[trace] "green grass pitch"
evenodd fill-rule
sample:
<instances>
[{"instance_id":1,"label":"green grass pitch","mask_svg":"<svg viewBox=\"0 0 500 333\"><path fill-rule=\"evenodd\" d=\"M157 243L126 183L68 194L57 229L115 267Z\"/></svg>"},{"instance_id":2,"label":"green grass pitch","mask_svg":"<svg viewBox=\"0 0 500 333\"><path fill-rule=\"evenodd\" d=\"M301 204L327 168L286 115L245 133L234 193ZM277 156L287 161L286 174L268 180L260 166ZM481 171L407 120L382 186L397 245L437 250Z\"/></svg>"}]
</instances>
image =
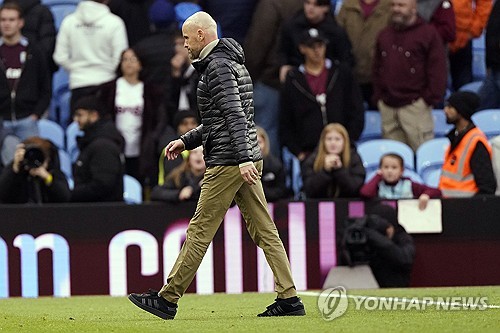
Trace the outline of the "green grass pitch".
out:
<instances>
[{"instance_id":1,"label":"green grass pitch","mask_svg":"<svg viewBox=\"0 0 500 333\"><path fill-rule=\"evenodd\" d=\"M424 310L393 311L383 310L369 311L365 309L356 310L354 301L349 298L349 307L344 315L331 321L323 320L317 306L317 297L309 294L301 295L308 315L301 317L257 318L256 314L262 311L273 301L274 295L257 293L200 295L186 294L179 303L179 310L175 320L165 321L147 313L136 307L124 297L96 296L63 298L41 297L37 299L10 298L0 300L0 332L188 332L357 332L500 332L500 286L485 287L427 288L348 291L349 295L396 297L418 297L487 296L490 307L485 310L464 310L454 311L436 310L434 306L429 306Z\"/></svg>"}]
</instances>

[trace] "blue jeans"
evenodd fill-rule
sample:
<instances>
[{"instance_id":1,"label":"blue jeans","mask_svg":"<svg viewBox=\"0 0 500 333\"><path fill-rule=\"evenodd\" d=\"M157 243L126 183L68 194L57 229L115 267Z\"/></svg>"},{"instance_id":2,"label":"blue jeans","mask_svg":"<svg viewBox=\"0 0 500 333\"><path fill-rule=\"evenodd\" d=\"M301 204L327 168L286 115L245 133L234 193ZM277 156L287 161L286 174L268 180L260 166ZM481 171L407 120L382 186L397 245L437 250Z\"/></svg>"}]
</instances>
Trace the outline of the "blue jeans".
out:
<instances>
[{"instance_id":1,"label":"blue jeans","mask_svg":"<svg viewBox=\"0 0 500 333\"><path fill-rule=\"evenodd\" d=\"M4 129L7 134L15 135L22 141L32 136L39 136L39 133L37 121L28 116L24 118L12 121L10 120L4 120L3 123Z\"/></svg>"},{"instance_id":2,"label":"blue jeans","mask_svg":"<svg viewBox=\"0 0 500 333\"><path fill-rule=\"evenodd\" d=\"M270 150L274 156L281 156L279 137L279 126L280 94L278 90L271 87L260 82L256 82L254 85L254 93L253 95L254 99L255 123L266 131L268 135L270 143Z\"/></svg>"},{"instance_id":3,"label":"blue jeans","mask_svg":"<svg viewBox=\"0 0 500 333\"><path fill-rule=\"evenodd\" d=\"M478 93L481 100L479 110L500 108L500 71L495 71L491 70L488 74L483 83Z\"/></svg>"}]
</instances>

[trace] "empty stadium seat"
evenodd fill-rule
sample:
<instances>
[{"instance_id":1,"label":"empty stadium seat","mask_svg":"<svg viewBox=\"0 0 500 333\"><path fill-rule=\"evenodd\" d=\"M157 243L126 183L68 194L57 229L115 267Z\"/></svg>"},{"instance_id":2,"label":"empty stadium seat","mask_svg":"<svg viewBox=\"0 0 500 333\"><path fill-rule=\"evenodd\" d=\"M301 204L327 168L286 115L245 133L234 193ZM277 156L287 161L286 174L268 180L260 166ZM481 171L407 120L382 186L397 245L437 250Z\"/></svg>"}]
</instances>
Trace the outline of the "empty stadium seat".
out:
<instances>
[{"instance_id":1,"label":"empty stadium seat","mask_svg":"<svg viewBox=\"0 0 500 333\"><path fill-rule=\"evenodd\" d=\"M367 110L364 115L365 118L364 127L360 137L358 141L357 140L358 144L369 140L378 139L382 139L382 130L381 117L379 111Z\"/></svg>"},{"instance_id":2,"label":"empty stadium seat","mask_svg":"<svg viewBox=\"0 0 500 333\"><path fill-rule=\"evenodd\" d=\"M59 149L58 151L60 166L61 171L63 172L68 180L73 178L72 177L72 163L68 153L64 150L63 149Z\"/></svg>"},{"instance_id":3,"label":"empty stadium seat","mask_svg":"<svg viewBox=\"0 0 500 333\"><path fill-rule=\"evenodd\" d=\"M412 170L414 170L414 154L412 149L406 144L398 141L387 139L377 139L365 142L364 142L359 145L357 149L367 173L371 172L378 169L381 156L387 153L395 153L401 156L404 160L405 168Z\"/></svg>"},{"instance_id":4,"label":"empty stadium seat","mask_svg":"<svg viewBox=\"0 0 500 333\"><path fill-rule=\"evenodd\" d=\"M283 147L282 151L282 155L283 165L285 171L286 177L286 187L292 190L296 199L298 199L298 197L302 188L303 183L301 173L301 169L300 162L295 155L289 151L287 147Z\"/></svg>"},{"instance_id":5,"label":"empty stadium seat","mask_svg":"<svg viewBox=\"0 0 500 333\"><path fill-rule=\"evenodd\" d=\"M432 115L434 122L434 134L436 138L438 138L445 137L448 132L453 128L453 125L447 123L446 120L446 116L443 109L433 109L432 111Z\"/></svg>"},{"instance_id":6,"label":"empty stadium seat","mask_svg":"<svg viewBox=\"0 0 500 333\"><path fill-rule=\"evenodd\" d=\"M478 93L478 92L481 87L483 83L482 81L473 81L475 82L468 83L464 85L459 88L460 91L468 91L476 93Z\"/></svg>"},{"instance_id":7,"label":"empty stadium seat","mask_svg":"<svg viewBox=\"0 0 500 333\"><path fill-rule=\"evenodd\" d=\"M500 134L500 109L488 109L477 112L472 116L472 120L477 127L483 131L488 138L492 138Z\"/></svg>"},{"instance_id":8,"label":"empty stadium seat","mask_svg":"<svg viewBox=\"0 0 500 333\"><path fill-rule=\"evenodd\" d=\"M37 124L38 124L39 134L40 137L49 140L56 145L58 149L65 149L64 131L60 125L53 121L46 119L40 119Z\"/></svg>"},{"instance_id":9,"label":"empty stadium seat","mask_svg":"<svg viewBox=\"0 0 500 333\"><path fill-rule=\"evenodd\" d=\"M434 170L441 170L442 166L444 162L444 155L446 150L450 143L449 138L436 138L422 144L416 151L416 169L419 175L421 176L425 183L427 183L431 173L434 174Z\"/></svg>"},{"instance_id":10,"label":"empty stadium seat","mask_svg":"<svg viewBox=\"0 0 500 333\"><path fill-rule=\"evenodd\" d=\"M67 127L66 132L66 150L70 156L72 162L75 162L78 157L79 153L79 150L77 144L76 138L83 135L83 131L80 130L78 124L75 122L73 122Z\"/></svg>"},{"instance_id":11,"label":"empty stadium seat","mask_svg":"<svg viewBox=\"0 0 500 333\"><path fill-rule=\"evenodd\" d=\"M73 13L76 9L77 5L76 4L71 2L72 1L65 1L63 0L58 2L54 1L54 2L48 5L49 8L52 13L53 14L56 31L58 31L63 20L67 15Z\"/></svg>"},{"instance_id":12,"label":"empty stadium seat","mask_svg":"<svg viewBox=\"0 0 500 333\"><path fill-rule=\"evenodd\" d=\"M142 186L138 180L133 177L129 175L124 175L123 180L124 190L123 197L125 202L129 204L138 204L142 203Z\"/></svg>"}]
</instances>

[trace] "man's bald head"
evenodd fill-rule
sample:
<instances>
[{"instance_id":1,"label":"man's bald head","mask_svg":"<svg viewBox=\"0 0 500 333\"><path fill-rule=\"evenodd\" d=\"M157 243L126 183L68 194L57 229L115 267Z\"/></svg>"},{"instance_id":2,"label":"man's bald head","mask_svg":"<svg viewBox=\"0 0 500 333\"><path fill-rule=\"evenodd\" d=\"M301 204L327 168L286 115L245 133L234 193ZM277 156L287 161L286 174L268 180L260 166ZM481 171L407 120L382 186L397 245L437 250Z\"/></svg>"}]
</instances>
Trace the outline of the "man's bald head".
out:
<instances>
[{"instance_id":1,"label":"man's bald head","mask_svg":"<svg viewBox=\"0 0 500 333\"><path fill-rule=\"evenodd\" d=\"M206 12L200 11L187 18L182 27L182 31L184 39L184 46L188 51L190 59L193 60L198 58L201 51L206 45L215 40L218 39L217 32L217 25L214 19Z\"/></svg>"}]
</instances>

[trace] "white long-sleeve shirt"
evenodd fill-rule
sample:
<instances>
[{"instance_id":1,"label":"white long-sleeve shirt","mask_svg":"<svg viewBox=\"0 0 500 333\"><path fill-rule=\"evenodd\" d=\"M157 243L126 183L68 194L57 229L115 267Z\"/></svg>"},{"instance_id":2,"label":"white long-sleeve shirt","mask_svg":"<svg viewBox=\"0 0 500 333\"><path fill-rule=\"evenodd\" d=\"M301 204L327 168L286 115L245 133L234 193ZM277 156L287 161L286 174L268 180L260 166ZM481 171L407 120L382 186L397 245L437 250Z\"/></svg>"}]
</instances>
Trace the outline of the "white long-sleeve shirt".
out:
<instances>
[{"instance_id":1,"label":"white long-sleeve shirt","mask_svg":"<svg viewBox=\"0 0 500 333\"><path fill-rule=\"evenodd\" d=\"M128 43L125 25L121 18L111 13L108 6L97 2L87 0L79 3L75 12L66 16L60 27L57 37L55 51L53 57L55 62L64 68L69 72L70 85L71 89L101 84L113 80L116 76L115 71L120 61L120 54L128 47Z\"/></svg>"}]
</instances>

